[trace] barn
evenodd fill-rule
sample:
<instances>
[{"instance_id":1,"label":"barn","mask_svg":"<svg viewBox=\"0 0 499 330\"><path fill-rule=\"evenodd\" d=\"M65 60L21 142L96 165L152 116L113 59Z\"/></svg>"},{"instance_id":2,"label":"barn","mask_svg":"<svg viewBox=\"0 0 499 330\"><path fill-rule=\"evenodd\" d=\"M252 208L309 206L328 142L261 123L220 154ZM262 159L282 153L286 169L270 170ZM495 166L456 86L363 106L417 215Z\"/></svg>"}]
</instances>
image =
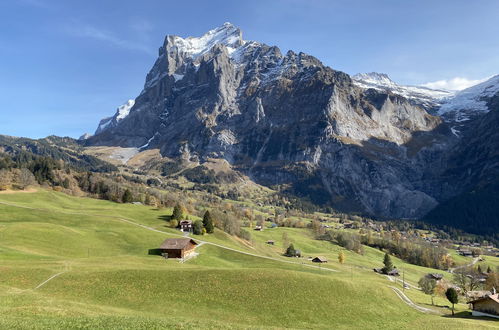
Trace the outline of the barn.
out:
<instances>
[{"instance_id":1,"label":"barn","mask_svg":"<svg viewBox=\"0 0 499 330\"><path fill-rule=\"evenodd\" d=\"M166 253L168 258L185 258L194 252L195 248L197 244L193 239L187 238L171 238L165 240L161 245L159 249L162 253Z\"/></svg>"},{"instance_id":2,"label":"barn","mask_svg":"<svg viewBox=\"0 0 499 330\"><path fill-rule=\"evenodd\" d=\"M321 256L317 256L311 260L313 261L311 262L322 263L327 263L327 259L325 257Z\"/></svg>"},{"instance_id":3,"label":"barn","mask_svg":"<svg viewBox=\"0 0 499 330\"><path fill-rule=\"evenodd\" d=\"M472 316L486 316L495 318L499 318L499 294L495 293L470 302L468 303L472 305Z\"/></svg>"}]
</instances>

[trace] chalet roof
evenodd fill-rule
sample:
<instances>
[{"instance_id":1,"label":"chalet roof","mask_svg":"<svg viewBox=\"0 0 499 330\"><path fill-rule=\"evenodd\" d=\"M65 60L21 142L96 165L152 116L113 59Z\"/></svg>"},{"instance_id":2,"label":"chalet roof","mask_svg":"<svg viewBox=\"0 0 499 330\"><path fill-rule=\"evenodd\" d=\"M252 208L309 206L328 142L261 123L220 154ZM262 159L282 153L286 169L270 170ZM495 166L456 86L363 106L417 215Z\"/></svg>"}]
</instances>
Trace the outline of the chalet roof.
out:
<instances>
[{"instance_id":1,"label":"chalet roof","mask_svg":"<svg viewBox=\"0 0 499 330\"><path fill-rule=\"evenodd\" d=\"M317 256L312 259L313 260L317 260L323 262L327 262L327 258L326 258L322 256Z\"/></svg>"},{"instance_id":2,"label":"chalet roof","mask_svg":"<svg viewBox=\"0 0 499 330\"><path fill-rule=\"evenodd\" d=\"M399 273L398 269L395 268L393 269L390 271L389 271L387 275L399 275Z\"/></svg>"},{"instance_id":3,"label":"chalet roof","mask_svg":"<svg viewBox=\"0 0 499 330\"><path fill-rule=\"evenodd\" d=\"M431 273L427 274L427 277L432 278L436 280L439 280L443 278L444 276L444 275L437 273Z\"/></svg>"},{"instance_id":4,"label":"chalet roof","mask_svg":"<svg viewBox=\"0 0 499 330\"><path fill-rule=\"evenodd\" d=\"M496 293L496 294L489 295L472 301L467 302L470 303L474 303L485 300L490 299L498 304L499 304L499 294Z\"/></svg>"},{"instance_id":5,"label":"chalet roof","mask_svg":"<svg viewBox=\"0 0 499 330\"><path fill-rule=\"evenodd\" d=\"M190 243L194 245L198 245L197 244L193 239L187 238L169 238L171 239L167 239L161 244L160 249L183 249L188 246L189 242Z\"/></svg>"},{"instance_id":6,"label":"chalet roof","mask_svg":"<svg viewBox=\"0 0 499 330\"><path fill-rule=\"evenodd\" d=\"M183 220L179 222L181 223L179 224L192 224L192 220Z\"/></svg>"}]
</instances>

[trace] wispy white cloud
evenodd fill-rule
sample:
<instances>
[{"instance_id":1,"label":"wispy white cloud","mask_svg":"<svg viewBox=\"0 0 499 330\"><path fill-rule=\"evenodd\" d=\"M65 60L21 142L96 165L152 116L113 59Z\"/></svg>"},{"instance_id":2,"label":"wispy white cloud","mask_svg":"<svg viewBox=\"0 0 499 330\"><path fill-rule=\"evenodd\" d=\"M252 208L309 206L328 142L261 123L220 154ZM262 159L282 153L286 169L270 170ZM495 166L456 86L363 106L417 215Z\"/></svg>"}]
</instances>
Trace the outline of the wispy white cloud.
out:
<instances>
[{"instance_id":1,"label":"wispy white cloud","mask_svg":"<svg viewBox=\"0 0 499 330\"><path fill-rule=\"evenodd\" d=\"M441 89L453 91L457 91L462 90L480 83L486 81L490 77L482 79L474 80L461 77L456 77L451 79L445 80L440 80L423 84L422 86L434 89Z\"/></svg>"},{"instance_id":2,"label":"wispy white cloud","mask_svg":"<svg viewBox=\"0 0 499 330\"><path fill-rule=\"evenodd\" d=\"M117 47L144 52L148 54L154 54L154 51L149 47L143 43L125 39L120 38L113 33L112 32L89 25L82 25L80 26L73 26L67 30L71 35L79 37L95 39L109 44Z\"/></svg>"}]
</instances>

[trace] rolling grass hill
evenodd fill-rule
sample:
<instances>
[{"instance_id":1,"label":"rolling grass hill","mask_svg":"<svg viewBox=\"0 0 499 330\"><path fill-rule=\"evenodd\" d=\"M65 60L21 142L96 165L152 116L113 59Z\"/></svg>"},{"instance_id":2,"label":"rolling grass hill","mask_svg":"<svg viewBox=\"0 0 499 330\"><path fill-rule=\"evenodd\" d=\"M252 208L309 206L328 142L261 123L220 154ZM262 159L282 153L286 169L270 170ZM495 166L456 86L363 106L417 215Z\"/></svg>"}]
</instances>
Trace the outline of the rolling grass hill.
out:
<instances>
[{"instance_id":1,"label":"rolling grass hill","mask_svg":"<svg viewBox=\"0 0 499 330\"><path fill-rule=\"evenodd\" d=\"M450 318L448 309L429 306L429 297L414 289L406 290L407 296L417 304L432 309L433 313L423 313L404 303L389 286L402 286L371 270L381 265L383 252L366 247L364 256L346 251L346 264L340 265L336 260L340 247L325 241L315 241L307 229L280 228L252 232L253 242L249 244L219 231L214 234L193 237L205 243L197 248L199 256L184 263L147 254L148 250L159 246L165 238L180 235L178 231L167 227L161 217L172 212L168 209L160 210L140 205L120 204L98 200L72 197L59 193L44 190L33 193L0 194L0 328L18 329L63 328L133 328L137 329L174 328L369 328L479 329L499 327L498 322L467 318L466 305L458 305L458 318ZM330 263L317 267L305 258L288 258L281 256L283 231L305 256L325 255ZM394 257L394 264L405 271L406 279L414 284L421 275L433 270L407 264ZM269 238L276 241L275 247L264 244ZM447 305L443 298L437 298L437 305Z\"/></svg>"}]
</instances>

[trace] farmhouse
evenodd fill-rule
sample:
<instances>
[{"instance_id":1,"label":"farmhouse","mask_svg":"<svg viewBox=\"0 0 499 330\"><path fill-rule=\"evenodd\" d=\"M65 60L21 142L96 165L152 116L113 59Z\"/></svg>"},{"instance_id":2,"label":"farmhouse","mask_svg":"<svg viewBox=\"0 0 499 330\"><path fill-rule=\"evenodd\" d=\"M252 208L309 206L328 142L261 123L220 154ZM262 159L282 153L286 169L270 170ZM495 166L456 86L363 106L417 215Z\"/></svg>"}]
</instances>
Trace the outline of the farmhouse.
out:
<instances>
[{"instance_id":1,"label":"farmhouse","mask_svg":"<svg viewBox=\"0 0 499 330\"><path fill-rule=\"evenodd\" d=\"M327 263L327 259L325 257L321 256L317 256L311 260L313 261L311 262L322 263Z\"/></svg>"},{"instance_id":2,"label":"farmhouse","mask_svg":"<svg viewBox=\"0 0 499 330\"><path fill-rule=\"evenodd\" d=\"M394 276L400 276L398 269L394 268L394 269L388 272L387 275Z\"/></svg>"},{"instance_id":3,"label":"farmhouse","mask_svg":"<svg viewBox=\"0 0 499 330\"><path fill-rule=\"evenodd\" d=\"M191 232L192 230L192 221L190 220L182 220L179 225L182 232Z\"/></svg>"},{"instance_id":4,"label":"farmhouse","mask_svg":"<svg viewBox=\"0 0 499 330\"><path fill-rule=\"evenodd\" d=\"M161 244L160 249L162 253L166 253L168 258L185 258L193 253L195 248L197 244L193 239L187 238L170 238L172 239L167 239Z\"/></svg>"},{"instance_id":5,"label":"farmhouse","mask_svg":"<svg viewBox=\"0 0 499 330\"><path fill-rule=\"evenodd\" d=\"M273 240L268 240L266 243L270 245L275 245L275 241Z\"/></svg>"},{"instance_id":6,"label":"farmhouse","mask_svg":"<svg viewBox=\"0 0 499 330\"><path fill-rule=\"evenodd\" d=\"M438 282L438 281L442 280L444 276L442 274L436 273L428 273L426 276L427 278L432 279Z\"/></svg>"},{"instance_id":7,"label":"farmhouse","mask_svg":"<svg viewBox=\"0 0 499 330\"><path fill-rule=\"evenodd\" d=\"M495 318L499 318L499 294L495 293L496 294L489 295L485 297L475 300L469 302L472 306L472 316L486 316Z\"/></svg>"}]
</instances>

